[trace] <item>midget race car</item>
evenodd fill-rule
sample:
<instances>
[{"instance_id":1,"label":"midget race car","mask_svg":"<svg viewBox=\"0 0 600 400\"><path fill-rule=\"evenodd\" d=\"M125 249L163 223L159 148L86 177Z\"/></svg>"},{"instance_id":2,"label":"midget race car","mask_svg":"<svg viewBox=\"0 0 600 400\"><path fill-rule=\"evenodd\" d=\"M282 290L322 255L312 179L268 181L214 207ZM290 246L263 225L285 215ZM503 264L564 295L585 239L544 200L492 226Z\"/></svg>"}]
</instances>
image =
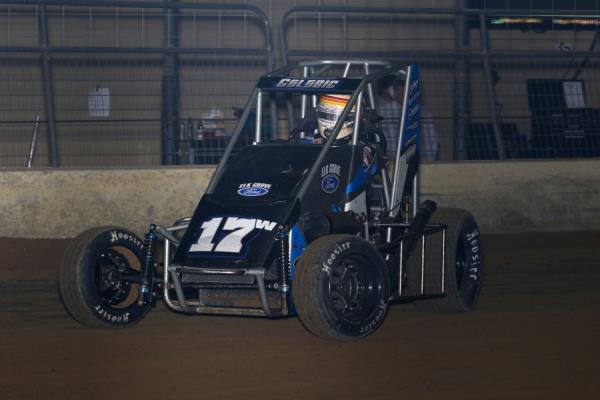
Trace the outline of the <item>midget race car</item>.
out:
<instances>
[{"instance_id":1,"label":"midget race car","mask_svg":"<svg viewBox=\"0 0 600 400\"><path fill-rule=\"evenodd\" d=\"M258 80L229 143L192 217L181 219L167 227L152 223L143 238L124 228L110 226L86 230L75 239L65 253L59 272L59 293L68 312L84 326L115 328L130 326L140 321L161 296L169 309L186 314L217 314L277 318L297 316L307 330L322 338L341 340L359 339L373 333L383 322L391 302L412 302L421 310L460 312L472 310L479 296L482 276L482 246L477 224L472 214L462 209L438 208L434 200L419 201L418 190L420 81L418 65L405 66L374 60L323 60L302 62L268 73ZM394 148L388 150L376 106L375 89L379 80L391 76L402 81L404 95ZM254 118L254 136L248 146L238 146L249 117ZM334 119L321 102L327 100L343 107ZM268 140L262 135L267 121L273 124ZM278 123L277 115L288 115L288 124ZM331 123L326 130L316 123L324 121Z\"/></svg>"}]
</instances>

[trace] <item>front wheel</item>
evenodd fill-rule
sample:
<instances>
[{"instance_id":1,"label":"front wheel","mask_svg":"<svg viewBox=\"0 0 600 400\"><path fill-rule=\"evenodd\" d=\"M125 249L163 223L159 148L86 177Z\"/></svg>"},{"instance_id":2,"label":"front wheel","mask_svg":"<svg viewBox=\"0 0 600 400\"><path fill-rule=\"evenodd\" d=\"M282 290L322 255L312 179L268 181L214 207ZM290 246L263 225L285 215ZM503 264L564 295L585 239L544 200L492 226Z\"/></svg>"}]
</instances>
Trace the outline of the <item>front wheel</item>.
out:
<instances>
[{"instance_id":1,"label":"front wheel","mask_svg":"<svg viewBox=\"0 0 600 400\"><path fill-rule=\"evenodd\" d=\"M143 243L134 233L115 227L102 227L88 230L76 237L63 256L59 272L59 292L64 305L71 316L83 325L96 328L116 328L129 326L136 323L144 317L150 308L151 304L138 305L139 279L141 275L141 262L143 255Z\"/></svg>"},{"instance_id":2,"label":"front wheel","mask_svg":"<svg viewBox=\"0 0 600 400\"><path fill-rule=\"evenodd\" d=\"M355 340L373 333L382 323L386 315L390 290L387 270L385 262L379 252L368 242L358 237L349 235L333 235L320 238L310 244L299 260L296 269L296 276L293 282L293 299L301 322L310 332L322 338L341 340Z\"/></svg>"}]
</instances>

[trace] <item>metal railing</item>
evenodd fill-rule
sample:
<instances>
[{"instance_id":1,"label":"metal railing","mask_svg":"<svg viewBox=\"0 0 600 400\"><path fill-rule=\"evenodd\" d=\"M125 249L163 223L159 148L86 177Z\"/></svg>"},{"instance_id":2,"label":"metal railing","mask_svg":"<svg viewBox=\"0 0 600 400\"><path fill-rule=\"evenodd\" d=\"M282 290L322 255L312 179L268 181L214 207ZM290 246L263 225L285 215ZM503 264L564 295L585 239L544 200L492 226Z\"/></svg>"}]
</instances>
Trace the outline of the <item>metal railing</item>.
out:
<instances>
[{"instance_id":1,"label":"metal railing","mask_svg":"<svg viewBox=\"0 0 600 400\"><path fill-rule=\"evenodd\" d=\"M214 163L214 149L218 149L237 120L231 107L242 106L257 77L274 67L272 36L269 20L260 8L247 4L157 2L69 0L13 1L0 1L0 72L0 93L0 167L17 167L31 164L38 166L143 165L190 163ZM201 143L196 138L202 134L211 138Z\"/></svg>"},{"instance_id":2,"label":"metal railing","mask_svg":"<svg viewBox=\"0 0 600 400\"><path fill-rule=\"evenodd\" d=\"M270 22L262 10L250 4L78 0L14 0L0 2L0 167L169 165L194 163L217 164L239 116L232 108L243 106L257 78L275 66ZM583 157L600 157L600 12L549 10L464 10L429 8L300 6L288 9L281 18L279 38L283 63L310 58L383 58L402 63L419 62L423 89L423 126L427 128L424 160L442 160ZM285 115L278 115L271 106L271 132L286 128Z\"/></svg>"},{"instance_id":3,"label":"metal railing","mask_svg":"<svg viewBox=\"0 0 600 400\"><path fill-rule=\"evenodd\" d=\"M279 39L284 63L300 59L330 57L384 58L402 63L419 62L422 72L423 126L429 126L430 147L421 147L425 160L439 160L578 157L600 157L600 44L598 38L600 27L600 12L541 10L533 12L525 10L460 10L425 8L298 6L287 10L282 19ZM551 107L536 103L535 99L554 91L558 101L560 84L573 87L570 93L562 93L562 105ZM589 24L587 30L579 30L578 25L565 29L569 22ZM554 47L554 42L563 43L562 47ZM508 25L512 20L517 25Z\"/></svg>"}]
</instances>

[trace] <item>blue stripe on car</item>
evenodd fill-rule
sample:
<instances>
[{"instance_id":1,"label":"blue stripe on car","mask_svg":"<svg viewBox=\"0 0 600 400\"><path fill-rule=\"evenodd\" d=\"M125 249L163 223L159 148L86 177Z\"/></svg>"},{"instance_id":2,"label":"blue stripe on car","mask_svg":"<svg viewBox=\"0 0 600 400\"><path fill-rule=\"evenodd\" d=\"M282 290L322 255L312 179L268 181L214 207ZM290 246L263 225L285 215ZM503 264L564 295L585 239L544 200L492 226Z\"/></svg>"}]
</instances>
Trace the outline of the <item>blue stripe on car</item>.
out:
<instances>
[{"instance_id":1,"label":"blue stripe on car","mask_svg":"<svg viewBox=\"0 0 600 400\"><path fill-rule=\"evenodd\" d=\"M290 234L290 244L291 242L290 251L290 279L293 280L295 275L295 263L297 259L301 256L305 249L307 244L305 239L300 229L297 224L292 227Z\"/></svg>"},{"instance_id":2,"label":"blue stripe on car","mask_svg":"<svg viewBox=\"0 0 600 400\"><path fill-rule=\"evenodd\" d=\"M347 186L346 189L346 194L350 194L362 187L368 177L375 175L377 173L378 165L376 158L371 164L371 165L367 171L360 167L357 174Z\"/></svg>"}]
</instances>

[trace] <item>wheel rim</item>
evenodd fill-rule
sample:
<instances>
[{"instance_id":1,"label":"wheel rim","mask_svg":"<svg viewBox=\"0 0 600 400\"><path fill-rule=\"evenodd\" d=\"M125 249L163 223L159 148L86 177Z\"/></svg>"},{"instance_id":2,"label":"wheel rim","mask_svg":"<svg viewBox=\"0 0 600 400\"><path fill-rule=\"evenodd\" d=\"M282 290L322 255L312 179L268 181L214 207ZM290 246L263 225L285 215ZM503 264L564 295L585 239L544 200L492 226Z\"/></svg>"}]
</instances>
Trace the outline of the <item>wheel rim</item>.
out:
<instances>
[{"instance_id":1,"label":"wheel rim","mask_svg":"<svg viewBox=\"0 0 600 400\"><path fill-rule=\"evenodd\" d=\"M377 307L381 296L381 289L380 280L375 270L364 256L357 255L348 255L333 266L329 277L328 286L329 296L332 311L337 317L350 322L361 322L368 318Z\"/></svg>"},{"instance_id":2,"label":"wheel rim","mask_svg":"<svg viewBox=\"0 0 600 400\"><path fill-rule=\"evenodd\" d=\"M102 303L109 307L117 309L128 307L132 302L132 286L130 282L122 280L121 275L127 273L138 272L132 269L127 259L123 254L112 248L109 248L100 254L97 261L95 271L95 287Z\"/></svg>"}]
</instances>

